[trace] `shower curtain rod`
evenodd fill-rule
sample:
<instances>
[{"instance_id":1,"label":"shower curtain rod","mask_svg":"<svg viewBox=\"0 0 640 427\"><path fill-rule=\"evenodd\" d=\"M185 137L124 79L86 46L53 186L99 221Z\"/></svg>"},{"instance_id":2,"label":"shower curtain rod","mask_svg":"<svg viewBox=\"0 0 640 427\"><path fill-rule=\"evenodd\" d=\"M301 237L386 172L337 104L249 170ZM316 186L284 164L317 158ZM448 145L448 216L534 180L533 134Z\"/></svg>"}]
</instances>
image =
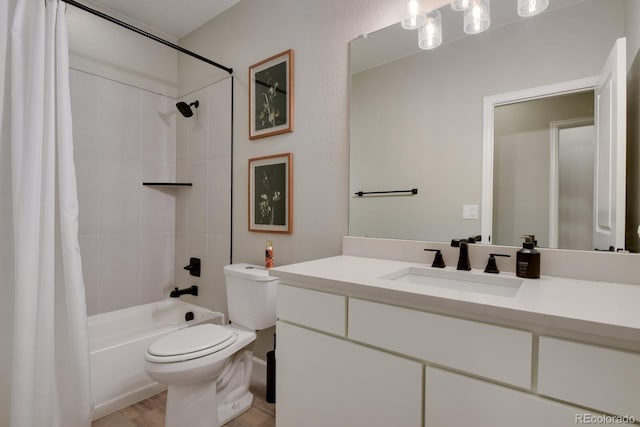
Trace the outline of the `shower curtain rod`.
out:
<instances>
[{"instance_id":1,"label":"shower curtain rod","mask_svg":"<svg viewBox=\"0 0 640 427\"><path fill-rule=\"evenodd\" d=\"M111 16L91 8L74 0L61 0L66 3L67 3L101 18L116 24L165 45L199 60L207 63L225 71L230 74L233 74L233 69L224 66L198 54L177 45L152 34L129 24L115 18Z\"/></svg>"}]
</instances>

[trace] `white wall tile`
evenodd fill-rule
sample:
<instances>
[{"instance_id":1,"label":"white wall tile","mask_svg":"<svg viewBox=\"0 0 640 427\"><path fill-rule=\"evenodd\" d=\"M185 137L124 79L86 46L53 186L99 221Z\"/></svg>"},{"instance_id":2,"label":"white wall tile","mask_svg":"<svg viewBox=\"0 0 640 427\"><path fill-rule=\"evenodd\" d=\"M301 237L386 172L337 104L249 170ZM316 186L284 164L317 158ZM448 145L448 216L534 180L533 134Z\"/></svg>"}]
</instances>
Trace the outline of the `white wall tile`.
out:
<instances>
[{"instance_id":1,"label":"white wall tile","mask_svg":"<svg viewBox=\"0 0 640 427\"><path fill-rule=\"evenodd\" d=\"M185 164L189 162L189 127L192 125L188 118L184 118L178 111L176 118L176 164ZM185 99L180 99L181 102Z\"/></svg>"},{"instance_id":2,"label":"white wall tile","mask_svg":"<svg viewBox=\"0 0 640 427\"><path fill-rule=\"evenodd\" d=\"M202 234L192 234L190 233L186 235L186 252L182 258L176 260L176 269L182 270L185 274L179 275L183 278L183 282L177 282L177 286L181 288L188 287L192 285L198 285L200 295L207 286L208 280L207 249L207 242L206 235ZM190 257L199 258L201 261L201 277L191 276L183 267L189 264ZM180 298L185 301L207 307L201 295L197 297L188 295Z\"/></svg>"},{"instance_id":3,"label":"white wall tile","mask_svg":"<svg viewBox=\"0 0 640 427\"><path fill-rule=\"evenodd\" d=\"M228 314L226 294L226 285L224 271L224 266L229 264L230 252L230 240L229 233L225 235L209 235L207 240L208 252L206 261L207 267L207 278L206 285L202 285L202 299L206 306L216 311L223 312L228 319Z\"/></svg>"},{"instance_id":4,"label":"white wall tile","mask_svg":"<svg viewBox=\"0 0 640 427\"><path fill-rule=\"evenodd\" d=\"M174 100L165 96L142 91L141 95L140 124L140 132L141 156L143 163L160 164L176 164L176 119L177 111Z\"/></svg>"},{"instance_id":5,"label":"white wall tile","mask_svg":"<svg viewBox=\"0 0 640 427\"><path fill-rule=\"evenodd\" d=\"M99 99L101 92L100 88L102 83L100 79L87 73L74 70L70 70L70 90L72 102L71 106L72 114L74 149L76 155L81 152L84 156L89 154L95 156L98 154L98 126L100 121L100 117L98 113Z\"/></svg>"},{"instance_id":6,"label":"white wall tile","mask_svg":"<svg viewBox=\"0 0 640 427\"><path fill-rule=\"evenodd\" d=\"M140 241L141 295L141 304L162 300L166 298L175 285L175 272L174 268L175 262L175 235L172 233L164 233L162 234L154 234L142 235Z\"/></svg>"},{"instance_id":7,"label":"white wall tile","mask_svg":"<svg viewBox=\"0 0 640 427\"><path fill-rule=\"evenodd\" d=\"M94 314L135 305L162 297L164 288L175 281L175 241L176 191L166 191L141 187L142 181L174 181L176 174L176 117L175 100L82 72L72 70L70 76L76 168L78 184L79 214L79 227L88 312Z\"/></svg>"},{"instance_id":8,"label":"white wall tile","mask_svg":"<svg viewBox=\"0 0 640 427\"><path fill-rule=\"evenodd\" d=\"M230 162L228 158L218 158L207 162L207 202L208 206L207 213L208 233L221 235L225 234L229 234L231 214L231 191ZM237 207L241 209L244 207Z\"/></svg>"},{"instance_id":9,"label":"white wall tile","mask_svg":"<svg viewBox=\"0 0 640 427\"><path fill-rule=\"evenodd\" d=\"M231 79L227 79L209 87L209 94L208 98L211 105L210 133L209 142L208 159L226 159L228 163L231 156Z\"/></svg>"},{"instance_id":10,"label":"white wall tile","mask_svg":"<svg viewBox=\"0 0 640 427\"><path fill-rule=\"evenodd\" d=\"M140 294L140 260L139 235L117 236L101 236L99 243L100 262L99 267L99 306L100 312L106 312L140 304L141 299Z\"/></svg>"},{"instance_id":11,"label":"white wall tile","mask_svg":"<svg viewBox=\"0 0 640 427\"><path fill-rule=\"evenodd\" d=\"M188 237L186 233L175 233L175 247L174 270L174 280L175 286L184 287L184 284L188 283L190 275L183 267L187 265L190 257L188 247Z\"/></svg>"},{"instance_id":12,"label":"white wall tile","mask_svg":"<svg viewBox=\"0 0 640 427\"><path fill-rule=\"evenodd\" d=\"M197 162L207 160L207 153L209 137L209 132L211 112L211 105L207 90L203 89L187 97L186 102L190 103L199 99L199 108L196 109L192 107L194 112L193 116L189 118L181 118L187 122L187 132L189 143L189 158L190 162Z\"/></svg>"},{"instance_id":13,"label":"white wall tile","mask_svg":"<svg viewBox=\"0 0 640 427\"><path fill-rule=\"evenodd\" d=\"M131 234L140 232L140 212L142 184L139 161L122 159L110 157L102 157L99 170L100 178L100 216L99 233L104 234Z\"/></svg>"},{"instance_id":14,"label":"white wall tile","mask_svg":"<svg viewBox=\"0 0 640 427\"><path fill-rule=\"evenodd\" d=\"M164 189L147 187L141 188L142 202L141 233L175 233L176 199L177 194L187 190Z\"/></svg>"},{"instance_id":15,"label":"white wall tile","mask_svg":"<svg viewBox=\"0 0 640 427\"><path fill-rule=\"evenodd\" d=\"M162 164L143 162L142 165L142 182L172 182L176 181L176 163L166 164Z\"/></svg>"},{"instance_id":16,"label":"white wall tile","mask_svg":"<svg viewBox=\"0 0 640 427\"><path fill-rule=\"evenodd\" d=\"M141 90L105 79L99 99L100 104L98 113L101 118L99 126L99 151L102 156L107 156L135 160L140 160L140 128Z\"/></svg>"},{"instance_id":17,"label":"white wall tile","mask_svg":"<svg viewBox=\"0 0 640 427\"><path fill-rule=\"evenodd\" d=\"M74 155L79 209L79 235L97 235L99 229L100 207L100 183L98 171L99 169L99 160L96 155L86 151L75 151Z\"/></svg>"},{"instance_id":18,"label":"white wall tile","mask_svg":"<svg viewBox=\"0 0 640 427\"><path fill-rule=\"evenodd\" d=\"M188 233L206 233L207 229L207 182L206 161L199 163L190 163L190 180L194 186L189 190L188 211Z\"/></svg>"},{"instance_id":19,"label":"white wall tile","mask_svg":"<svg viewBox=\"0 0 640 427\"><path fill-rule=\"evenodd\" d=\"M85 294L87 306L87 314L90 315L99 313L99 263L99 238L96 236L79 236L79 241L81 253L82 269L85 288Z\"/></svg>"}]
</instances>

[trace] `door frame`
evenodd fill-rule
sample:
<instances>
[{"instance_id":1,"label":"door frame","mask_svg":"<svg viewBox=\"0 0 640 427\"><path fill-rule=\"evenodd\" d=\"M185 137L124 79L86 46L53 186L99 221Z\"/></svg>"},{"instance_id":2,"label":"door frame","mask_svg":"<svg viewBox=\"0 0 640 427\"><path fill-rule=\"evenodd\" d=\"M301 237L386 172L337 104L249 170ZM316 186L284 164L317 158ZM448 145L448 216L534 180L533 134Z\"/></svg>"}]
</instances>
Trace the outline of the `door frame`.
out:
<instances>
[{"instance_id":1,"label":"door frame","mask_svg":"<svg viewBox=\"0 0 640 427\"><path fill-rule=\"evenodd\" d=\"M560 95L579 93L594 90L598 84L599 75L586 78L568 81L483 97L483 145L482 168L482 196L481 219L481 233L483 243L492 244L493 204L493 182L494 160L494 130L495 108L499 106Z\"/></svg>"}]
</instances>

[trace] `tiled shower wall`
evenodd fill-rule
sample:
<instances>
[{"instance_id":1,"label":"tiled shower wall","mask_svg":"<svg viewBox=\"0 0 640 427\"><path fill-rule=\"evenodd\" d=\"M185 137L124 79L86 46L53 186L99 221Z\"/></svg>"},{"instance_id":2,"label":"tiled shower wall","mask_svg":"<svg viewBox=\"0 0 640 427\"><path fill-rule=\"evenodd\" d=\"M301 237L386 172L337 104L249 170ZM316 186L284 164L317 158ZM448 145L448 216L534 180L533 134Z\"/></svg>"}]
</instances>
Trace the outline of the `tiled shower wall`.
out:
<instances>
[{"instance_id":1,"label":"tiled shower wall","mask_svg":"<svg viewBox=\"0 0 640 427\"><path fill-rule=\"evenodd\" d=\"M141 186L143 181L174 181L176 166L176 111L174 99L72 69L70 75L72 110L79 206L79 235L86 292L88 314L94 314L159 300L167 296L175 281L175 190L160 190Z\"/></svg>"},{"instance_id":2,"label":"tiled shower wall","mask_svg":"<svg viewBox=\"0 0 640 427\"><path fill-rule=\"evenodd\" d=\"M199 100L199 107L191 118L177 117L177 179L194 183L192 189L179 191L176 200L176 219L175 224L176 252L175 269L177 286L186 287L196 284L199 288L199 297L184 296L184 299L214 310L227 314L225 278L223 268L230 260L231 228L231 78L227 78L183 97L178 100L190 103ZM202 263L202 272L199 278L191 276L182 268L188 264L190 256L200 258Z\"/></svg>"}]
</instances>

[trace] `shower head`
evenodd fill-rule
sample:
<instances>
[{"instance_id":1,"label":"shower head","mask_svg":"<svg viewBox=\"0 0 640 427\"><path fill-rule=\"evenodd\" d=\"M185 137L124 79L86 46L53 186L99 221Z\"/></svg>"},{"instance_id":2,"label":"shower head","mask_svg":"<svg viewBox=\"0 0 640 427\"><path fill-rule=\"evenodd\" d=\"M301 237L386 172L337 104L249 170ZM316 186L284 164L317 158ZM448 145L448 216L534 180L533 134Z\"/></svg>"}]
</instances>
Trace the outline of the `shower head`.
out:
<instances>
[{"instance_id":1,"label":"shower head","mask_svg":"<svg viewBox=\"0 0 640 427\"><path fill-rule=\"evenodd\" d=\"M189 117L193 116L193 112L191 108L191 106L193 106L197 109L199 105L199 101L197 100L190 104L185 103L187 102L178 102L176 105L177 108L184 117Z\"/></svg>"}]
</instances>

